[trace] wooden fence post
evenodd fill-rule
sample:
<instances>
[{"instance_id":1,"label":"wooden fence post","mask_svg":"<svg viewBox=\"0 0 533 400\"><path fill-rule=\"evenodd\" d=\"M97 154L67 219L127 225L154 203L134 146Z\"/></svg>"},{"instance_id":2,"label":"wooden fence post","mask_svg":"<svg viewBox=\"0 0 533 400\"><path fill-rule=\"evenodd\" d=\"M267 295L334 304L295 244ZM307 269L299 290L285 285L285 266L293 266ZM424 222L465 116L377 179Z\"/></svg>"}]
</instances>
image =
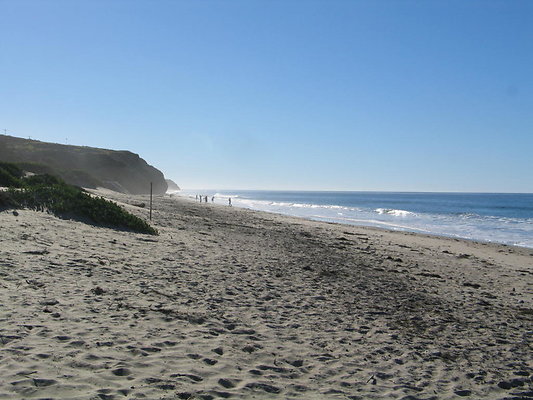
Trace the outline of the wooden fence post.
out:
<instances>
[{"instance_id":1,"label":"wooden fence post","mask_svg":"<svg viewBox=\"0 0 533 400\"><path fill-rule=\"evenodd\" d=\"M153 184L151 181L150 186L150 218L149 216L151 222L152 219L152 200Z\"/></svg>"}]
</instances>

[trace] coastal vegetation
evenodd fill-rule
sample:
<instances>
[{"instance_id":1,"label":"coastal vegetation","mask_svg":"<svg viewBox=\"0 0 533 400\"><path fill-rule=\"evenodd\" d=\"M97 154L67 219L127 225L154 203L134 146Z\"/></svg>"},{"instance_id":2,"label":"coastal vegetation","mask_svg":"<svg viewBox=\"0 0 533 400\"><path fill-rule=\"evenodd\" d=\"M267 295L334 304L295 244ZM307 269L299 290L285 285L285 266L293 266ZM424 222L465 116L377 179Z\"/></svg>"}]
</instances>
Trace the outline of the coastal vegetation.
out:
<instances>
[{"instance_id":1,"label":"coastal vegetation","mask_svg":"<svg viewBox=\"0 0 533 400\"><path fill-rule=\"evenodd\" d=\"M0 162L0 186L7 188L0 192L0 208L13 208L18 209L25 208L42 211L46 211L61 217L66 217L110 227L130 230L141 233L156 235L158 232L144 220L128 212L115 203L100 197L92 196L82 188L65 183L62 179L49 174L25 176L24 171L15 164Z\"/></svg>"}]
</instances>

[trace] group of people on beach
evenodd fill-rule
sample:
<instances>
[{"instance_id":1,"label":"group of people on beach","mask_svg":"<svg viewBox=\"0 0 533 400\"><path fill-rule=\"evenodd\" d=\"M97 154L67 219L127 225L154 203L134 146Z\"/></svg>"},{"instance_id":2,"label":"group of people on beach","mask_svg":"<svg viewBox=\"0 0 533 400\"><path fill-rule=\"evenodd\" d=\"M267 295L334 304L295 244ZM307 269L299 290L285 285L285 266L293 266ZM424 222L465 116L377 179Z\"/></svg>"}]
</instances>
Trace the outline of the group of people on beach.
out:
<instances>
[{"instance_id":1,"label":"group of people on beach","mask_svg":"<svg viewBox=\"0 0 533 400\"><path fill-rule=\"evenodd\" d=\"M201 203L203 202L208 203L208 196L206 195L198 195L197 193L196 197L196 201L198 201ZM232 203L231 198L228 198L228 205L232 207ZM215 197L216 196L212 196L211 198L211 202L214 203Z\"/></svg>"},{"instance_id":2,"label":"group of people on beach","mask_svg":"<svg viewBox=\"0 0 533 400\"><path fill-rule=\"evenodd\" d=\"M196 197L196 201L200 200L200 203L204 202L207 203L208 201L208 196L206 195L198 195L197 193ZM211 202L214 202L215 197L214 196L211 198Z\"/></svg>"}]
</instances>

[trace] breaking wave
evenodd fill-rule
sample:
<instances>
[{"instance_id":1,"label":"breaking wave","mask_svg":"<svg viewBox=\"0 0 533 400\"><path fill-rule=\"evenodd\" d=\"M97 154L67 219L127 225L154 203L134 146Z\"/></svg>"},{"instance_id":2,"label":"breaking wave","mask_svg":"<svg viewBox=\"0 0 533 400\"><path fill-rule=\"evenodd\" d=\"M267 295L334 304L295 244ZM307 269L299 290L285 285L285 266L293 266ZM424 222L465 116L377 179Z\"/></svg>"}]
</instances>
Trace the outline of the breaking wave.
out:
<instances>
[{"instance_id":1,"label":"breaking wave","mask_svg":"<svg viewBox=\"0 0 533 400\"><path fill-rule=\"evenodd\" d=\"M378 208L374 210L379 214L385 214L402 217L411 216L415 216L416 214L409 211L403 210L389 209L379 208Z\"/></svg>"}]
</instances>

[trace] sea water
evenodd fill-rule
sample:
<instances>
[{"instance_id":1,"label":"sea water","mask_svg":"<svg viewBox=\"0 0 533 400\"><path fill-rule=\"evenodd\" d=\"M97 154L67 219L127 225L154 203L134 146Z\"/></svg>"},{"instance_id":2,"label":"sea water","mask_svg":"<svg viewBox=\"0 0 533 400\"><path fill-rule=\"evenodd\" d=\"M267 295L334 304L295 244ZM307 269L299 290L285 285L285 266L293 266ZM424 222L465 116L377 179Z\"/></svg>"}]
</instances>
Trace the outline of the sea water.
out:
<instances>
[{"instance_id":1,"label":"sea water","mask_svg":"<svg viewBox=\"0 0 533 400\"><path fill-rule=\"evenodd\" d=\"M204 190L200 191L182 191L181 194L194 199L197 194L207 196L210 203L213 196L216 204L227 204L230 197L233 206L283 214L316 220L347 224L380 227L393 230L400 230L490 242L494 242L533 248L533 194L471 193L349 192L271 191L225 191Z\"/></svg>"}]
</instances>

